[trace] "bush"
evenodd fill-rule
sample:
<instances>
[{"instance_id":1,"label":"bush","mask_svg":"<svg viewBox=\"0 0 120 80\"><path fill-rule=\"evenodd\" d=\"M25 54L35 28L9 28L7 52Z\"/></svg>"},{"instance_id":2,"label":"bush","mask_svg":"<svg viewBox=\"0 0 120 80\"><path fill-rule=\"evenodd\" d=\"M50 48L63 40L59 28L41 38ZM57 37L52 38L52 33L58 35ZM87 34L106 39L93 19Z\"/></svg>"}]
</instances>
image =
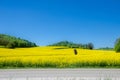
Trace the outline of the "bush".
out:
<instances>
[{"instance_id":1,"label":"bush","mask_svg":"<svg viewBox=\"0 0 120 80\"><path fill-rule=\"evenodd\" d=\"M120 38L118 38L115 43L115 44L114 48L116 52L120 52Z\"/></svg>"}]
</instances>

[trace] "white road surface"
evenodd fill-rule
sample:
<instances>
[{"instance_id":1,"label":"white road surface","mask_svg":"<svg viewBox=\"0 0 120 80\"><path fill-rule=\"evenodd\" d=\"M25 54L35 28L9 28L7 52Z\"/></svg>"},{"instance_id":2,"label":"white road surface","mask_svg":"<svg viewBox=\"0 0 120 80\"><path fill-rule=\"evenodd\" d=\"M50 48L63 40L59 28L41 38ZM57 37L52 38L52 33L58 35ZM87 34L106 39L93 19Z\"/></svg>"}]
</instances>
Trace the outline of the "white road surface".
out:
<instances>
[{"instance_id":1,"label":"white road surface","mask_svg":"<svg viewBox=\"0 0 120 80\"><path fill-rule=\"evenodd\" d=\"M0 69L0 80L120 80L120 69Z\"/></svg>"}]
</instances>

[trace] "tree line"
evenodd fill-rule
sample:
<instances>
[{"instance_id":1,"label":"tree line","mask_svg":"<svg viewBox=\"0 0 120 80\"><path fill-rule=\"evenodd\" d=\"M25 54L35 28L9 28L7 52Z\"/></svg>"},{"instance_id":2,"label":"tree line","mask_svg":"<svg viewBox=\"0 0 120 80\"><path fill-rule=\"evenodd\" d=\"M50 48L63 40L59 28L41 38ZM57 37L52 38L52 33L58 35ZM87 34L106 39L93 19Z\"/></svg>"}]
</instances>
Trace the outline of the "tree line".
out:
<instances>
[{"instance_id":1,"label":"tree line","mask_svg":"<svg viewBox=\"0 0 120 80\"><path fill-rule=\"evenodd\" d=\"M83 44L74 43L69 41L62 41L58 42L47 46L63 46L71 48L76 48L89 49L93 49L94 47L93 43Z\"/></svg>"},{"instance_id":2,"label":"tree line","mask_svg":"<svg viewBox=\"0 0 120 80\"><path fill-rule=\"evenodd\" d=\"M31 47L35 47L38 46L34 43L27 40L23 39L8 35L4 34L0 34L0 46L3 46L7 48L20 48ZM85 44L75 43L68 41L62 41L58 42L47 46L63 46L71 48L77 48L88 49L92 49L90 50L94 49L94 47L93 43L89 43ZM104 48L100 48L100 49L105 50L115 50L116 52L120 52L120 38L118 38L115 43L114 48L110 48L108 47Z\"/></svg>"},{"instance_id":3,"label":"tree line","mask_svg":"<svg viewBox=\"0 0 120 80\"><path fill-rule=\"evenodd\" d=\"M67 41L62 41L58 42L47 46L63 46L71 48L77 48L88 49L92 49L90 50L94 49L94 47L93 43L84 44L80 44ZM120 52L120 38L116 39L114 46L114 48L107 47L103 48L98 48L101 50L113 50L117 52Z\"/></svg>"},{"instance_id":4,"label":"tree line","mask_svg":"<svg viewBox=\"0 0 120 80\"><path fill-rule=\"evenodd\" d=\"M35 47L38 46L34 43L24 39L13 37L15 36L12 36L4 34L0 34L0 45L5 47L8 48L19 48L23 47L21 48L26 47Z\"/></svg>"}]
</instances>

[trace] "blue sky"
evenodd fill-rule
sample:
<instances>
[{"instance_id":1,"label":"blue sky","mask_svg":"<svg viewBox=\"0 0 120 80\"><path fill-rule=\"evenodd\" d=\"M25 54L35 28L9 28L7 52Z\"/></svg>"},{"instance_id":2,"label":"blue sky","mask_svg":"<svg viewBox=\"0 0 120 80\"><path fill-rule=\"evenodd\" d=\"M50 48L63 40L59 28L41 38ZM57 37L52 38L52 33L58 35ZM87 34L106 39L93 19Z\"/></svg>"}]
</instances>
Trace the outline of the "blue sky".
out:
<instances>
[{"instance_id":1,"label":"blue sky","mask_svg":"<svg viewBox=\"0 0 120 80\"><path fill-rule=\"evenodd\" d=\"M114 45L115 40L119 37L120 37L120 1L118 0L0 0L0 33L3 33L8 34L26 39L27 39L38 44L39 45L47 45L56 42L64 40L66 40L78 43L85 43L92 42L96 48L109 46L107 47L113 47Z\"/></svg>"}]
</instances>

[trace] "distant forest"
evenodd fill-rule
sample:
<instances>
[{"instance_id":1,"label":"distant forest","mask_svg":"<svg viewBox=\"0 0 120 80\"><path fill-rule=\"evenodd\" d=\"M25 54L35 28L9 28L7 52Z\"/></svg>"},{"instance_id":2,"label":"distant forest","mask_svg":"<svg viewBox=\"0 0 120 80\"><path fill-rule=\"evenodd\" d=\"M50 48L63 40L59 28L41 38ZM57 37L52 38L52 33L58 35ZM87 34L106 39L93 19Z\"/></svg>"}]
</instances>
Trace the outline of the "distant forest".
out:
<instances>
[{"instance_id":1,"label":"distant forest","mask_svg":"<svg viewBox=\"0 0 120 80\"><path fill-rule=\"evenodd\" d=\"M71 48L76 48L89 49L93 49L94 47L93 43L83 44L74 43L69 41L62 41L58 42L47 46L63 46Z\"/></svg>"},{"instance_id":2,"label":"distant forest","mask_svg":"<svg viewBox=\"0 0 120 80\"><path fill-rule=\"evenodd\" d=\"M13 48L11 49L16 48L22 48L33 47L37 47L36 43L31 42L27 40L20 38L19 38L12 36L4 34L0 34L0 47ZM61 41L53 44L47 45L50 46L64 46L70 48L77 48L88 49L92 49L90 50L94 49L94 47L93 43L82 44L80 43L75 43L68 41ZM114 48L107 47L101 48L98 49L101 50L115 50L116 52L120 52L120 38L119 38L117 39L116 40L116 41L114 45Z\"/></svg>"},{"instance_id":3,"label":"distant forest","mask_svg":"<svg viewBox=\"0 0 120 80\"><path fill-rule=\"evenodd\" d=\"M35 47L38 46L34 43L24 39L13 37L15 36L12 36L4 34L0 34L0 46L2 46L8 48L17 48L30 47Z\"/></svg>"},{"instance_id":4,"label":"distant forest","mask_svg":"<svg viewBox=\"0 0 120 80\"><path fill-rule=\"evenodd\" d=\"M108 47L104 47L102 48L98 48L98 50L114 50L114 48Z\"/></svg>"}]
</instances>

